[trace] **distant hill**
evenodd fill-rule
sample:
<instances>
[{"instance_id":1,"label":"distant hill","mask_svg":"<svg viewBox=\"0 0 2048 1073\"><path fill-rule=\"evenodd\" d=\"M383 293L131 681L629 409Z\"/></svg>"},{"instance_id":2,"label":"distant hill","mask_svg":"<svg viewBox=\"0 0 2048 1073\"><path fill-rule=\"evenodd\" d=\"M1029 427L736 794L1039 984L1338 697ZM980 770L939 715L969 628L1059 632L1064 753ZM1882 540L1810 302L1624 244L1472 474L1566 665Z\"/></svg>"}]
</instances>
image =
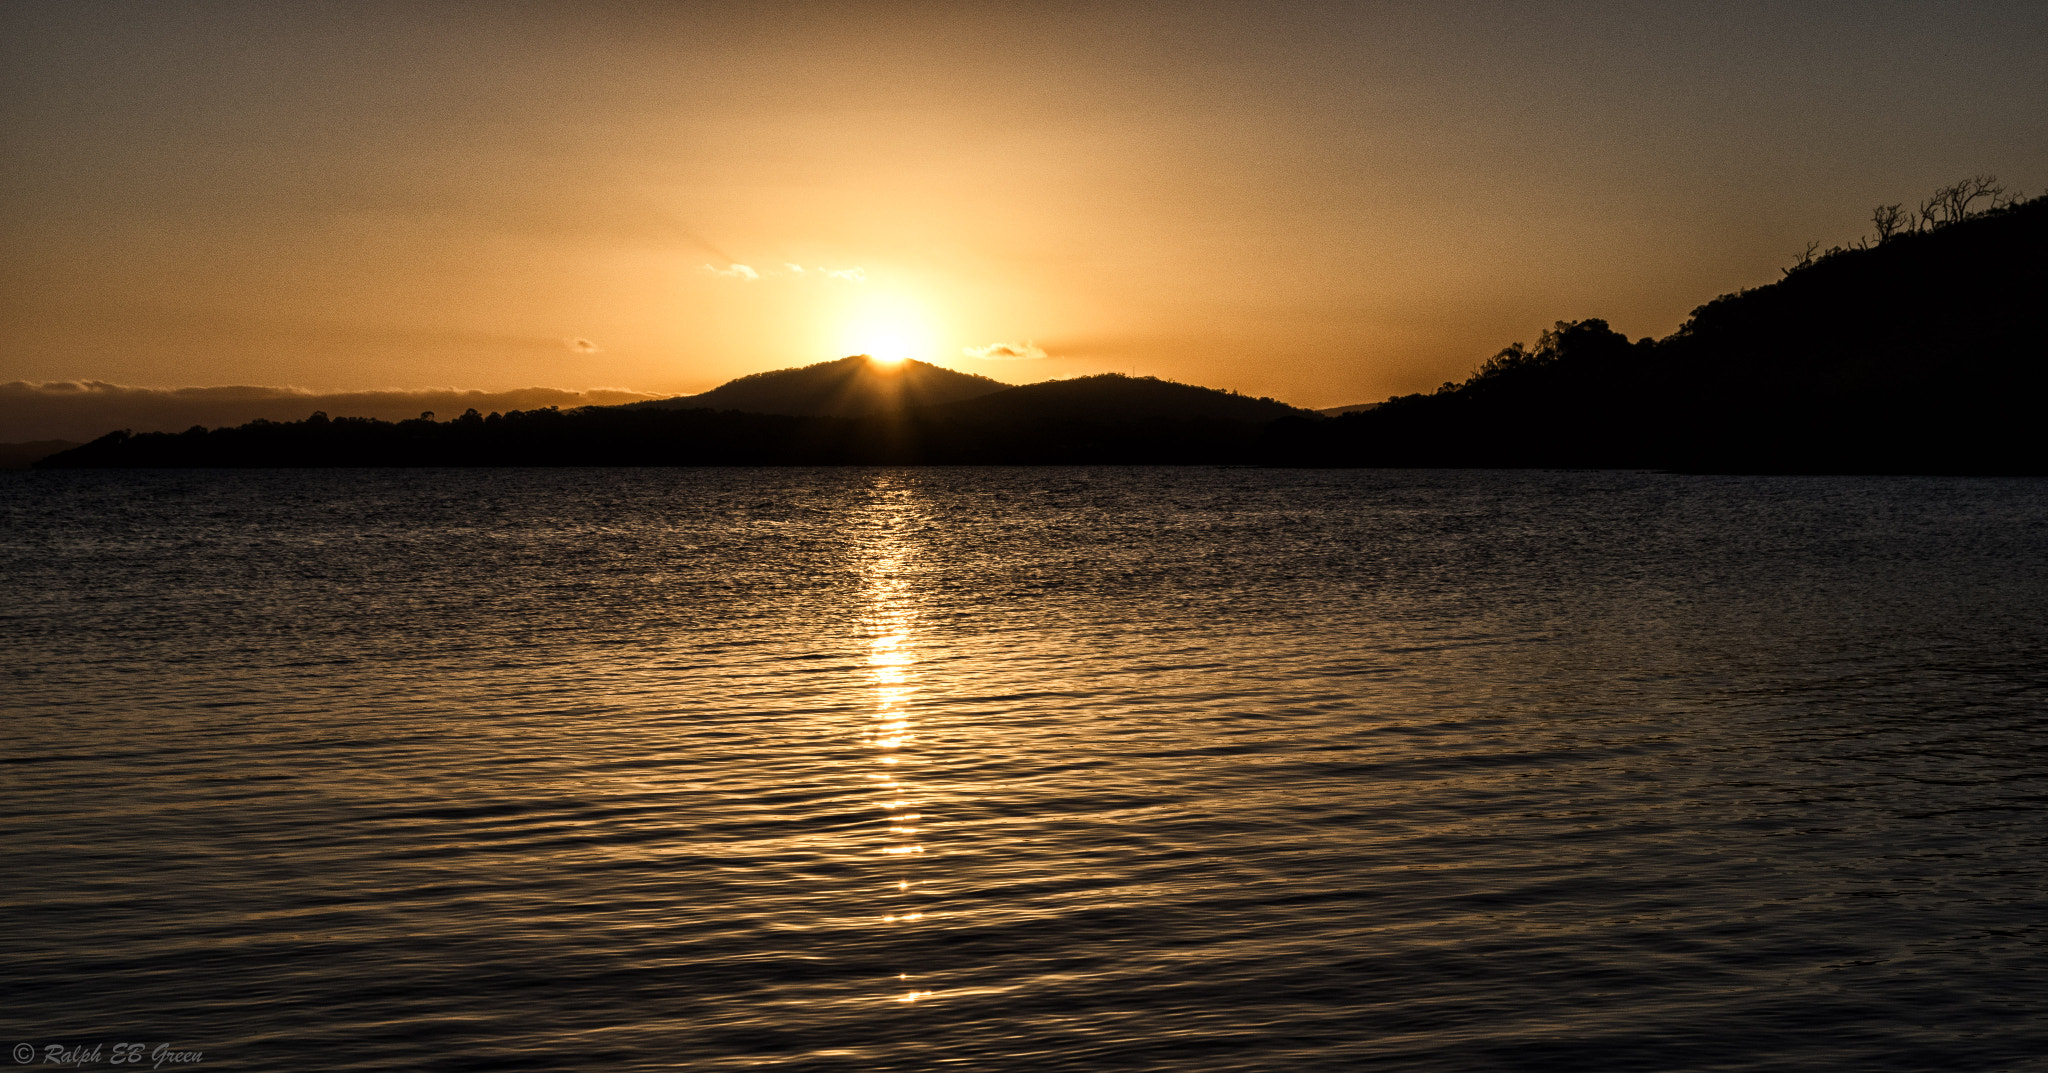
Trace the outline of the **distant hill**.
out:
<instances>
[{"instance_id":1,"label":"distant hill","mask_svg":"<svg viewBox=\"0 0 2048 1073\"><path fill-rule=\"evenodd\" d=\"M1377 402L1364 403L1333 407L1319 408L1316 412L1325 416L1334 417L1349 413L1374 409L1383 404Z\"/></svg>"},{"instance_id":2,"label":"distant hill","mask_svg":"<svg viewBox=\"0 0 2048 1073\"><path fill-rule=\"evenodd\" d=\"M1264 429L1279 417L1315 415L1278 402L1148 377L1104 374L1021 386L956 403L913 410L886 431L897 458L960 464L1242 464L1250 459Z\"/></svg>"},{"instance_id":3,"label":"distant hill","mask_svg":"<svg viewBox=\"0 0 2048 1073\"><path fill-rule=\"evenodd\" d=\"M275 421L296 420L315 412L392 420L412 419L429 410L446 419L473 408L483 412L621 404L657 397L648 393L601 388L574 390L534 387L492 391L427 388L318 393L290 387L238 386L154 388L90 381L0 382L0 437L12 441L88 441L113 430L180 432L196 425L207 427L234 426L261 418Z\"/></svg>"},{"instance_id":4,"label":"distant hill","mask_svg":"<svg viewBox=\"0 0 2048 1073\"><path fill-rule=\"evenodd\" d=\"M1106 375L1011 388L956 402L848 417L764 413L686 405L636 405L464 415L448 422L420 419L396 422L319 415L294 423L259 421L234 428L134 435L118 432L39 463L41 468L116 467L908 464L1241 464L1250 459L1264 429L1280 416L1310 414L1277 402L1156 379Z\"/></svg>"},{"instance_id":5,"label":"distant hill","mask_svg":"<svg viewBox=\"0 0 2048 1073\"><path fill-rule=\"evenodd\" d=\"M81 445L77 442L62 440L44 440L16 443L0 443L0 469L28 469L38 460Z\"/></svg>"},{"instance_id":6,"label":"distant hill","mask_svg":"<svg viewBox=\"0 0 2048 1073\"><path fill-rule=\"evenodd\" d=\"M948 403L1001 391L1010 385L985 377L963 373L921 361L907 360L889 365L860 355L803 367L754 374L730 381L703 394L628 404L633 407L646 408L734 410L766 414L852 417Z\"/></svg>"},{"instance_id":7,"label":"distant hill","mask_svg":"<svg viewBox=\"0 0 2048 1073\"><path fill-rule=\"evenodd\" d=\"M1205 420L1262 424L1286 416L1302 416L1311 413L1268 398L1252 398L1224 391L1153 378L1110 373L1008 388L965 401L929 409L931 419L1026 421L1060 420L1064 421Z\"/></svg>"},{"instance_id":8,"label":"distant hill","mask_svg":"<svg viewBox=\"0 0 2048 1073\"><path fill-rule=\"evenodd\" d=\"M1723 296L1702 306L1670 337L1631 342L1598 319L1560 322L1533 347L1509 346L1464 382L1317 423L1281 422L1271 428L1261 457L1269 463L1314 465L1639 467L1733 472L2048 473L2048 445L2039 408L2048 384L2048 344L2041 313L2048 280L2048 197L1972 215L1957 207L1914 228L1803 260L1775 283Z\"/></svg>"}]
</instances>

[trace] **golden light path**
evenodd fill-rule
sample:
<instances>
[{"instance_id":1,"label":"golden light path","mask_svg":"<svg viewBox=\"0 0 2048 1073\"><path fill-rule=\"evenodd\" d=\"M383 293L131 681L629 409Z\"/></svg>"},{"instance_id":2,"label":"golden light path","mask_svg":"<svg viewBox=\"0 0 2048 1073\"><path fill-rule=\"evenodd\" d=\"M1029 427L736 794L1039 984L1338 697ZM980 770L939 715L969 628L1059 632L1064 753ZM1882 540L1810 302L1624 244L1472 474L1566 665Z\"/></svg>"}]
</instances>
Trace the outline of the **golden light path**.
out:
<instances>
[{"instance_id":1,"label":"golden light path","mask_svg":"<svg viewBox=\"0 0 2048 1073\"><path fill-rule=\"evenodd\" d=\"M915 740L910 701L916 691L914 631L915 595L907 575L912 550L903 533L915 520L914 492L899 477L879 476L870 494L874 498L860 548L866 605L861 626L868 650L866 675L874 707L863 739L873 750L875 769L866 776L877 792L876 804L886 826L882 855L900 862L888 896L893 907L880 918L890 927L914 924L925 917L916 869L926 850L918 838L920 819L914 786L905 779L905 751ZM895 1002L912 1003L931 997L933 991L918 989L907 971L897 977L906 990L894 997Z\"/></svg>"}]
</instances>

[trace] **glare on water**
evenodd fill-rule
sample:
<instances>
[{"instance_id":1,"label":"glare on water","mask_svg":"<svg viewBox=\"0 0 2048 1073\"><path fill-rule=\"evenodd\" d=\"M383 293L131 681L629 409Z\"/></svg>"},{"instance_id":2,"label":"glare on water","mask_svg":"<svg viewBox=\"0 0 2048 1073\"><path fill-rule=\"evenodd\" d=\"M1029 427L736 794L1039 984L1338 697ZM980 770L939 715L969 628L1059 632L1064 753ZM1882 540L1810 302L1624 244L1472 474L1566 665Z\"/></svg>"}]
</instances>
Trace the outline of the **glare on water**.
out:
<instances>
[{"instance_id":1,"label":"glare on water","mask_svg":"<svg viewBox=\"0 0 2048 1073\"><path fill-rule=\"evenodd\" d=\"M877 808L883 813L885 838L880 852L903 863L890 886L890 907L880 918L885 925L902 926L924 920L923 885L909 869L923 861L924 847L918 840L914 764L904 764L914 743L913 722L916 592L912 559L916 553L913 534L920 520L914 489L885 477L876 480L866 514L854 524L862 585L861 631L868 641L867 674L873 693L873 714L865 736L881 771L864 773L878 792ZM889 996L906 1004L931 997L934 992L912 990ZM898 983L912 979L908 972L897 974Z\"/></svg>"}]
</instances>

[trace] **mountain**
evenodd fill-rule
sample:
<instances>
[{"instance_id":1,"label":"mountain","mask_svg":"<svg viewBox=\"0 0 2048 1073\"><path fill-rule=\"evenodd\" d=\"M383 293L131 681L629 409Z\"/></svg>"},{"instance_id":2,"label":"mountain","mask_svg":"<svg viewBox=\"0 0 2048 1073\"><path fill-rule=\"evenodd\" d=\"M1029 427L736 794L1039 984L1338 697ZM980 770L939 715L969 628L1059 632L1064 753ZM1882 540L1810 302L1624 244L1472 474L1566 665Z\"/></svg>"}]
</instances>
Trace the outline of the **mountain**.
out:
<instances>
[{"instance_id":1,"label":"mountain","mask_svg":"<svg viewBox=\"0 0 2048 1073\"><path fill-rule=\"evenodd\" d=\"M1106 374L1022 386L951 404L913 410L879 433L895 460L959 464L1241 464L1250 460L1264 429L1280 417L1315 415L1271 400L1153 378Z\"/></svg>"},{"instance_id":2,"label":"mountain","mask_svg":"<svg viewBox=\"0 0 2048 1073\"><path fill-rule=\"evenodd\" d=\"M1110 373L1008 388L965 401L931 408L929 416L936 420L1115 422L1155 420L1202 420L1261 424L1286 416L1301 416L1310 413L1267 398L1253 398L1219 390L1152 378Z\"/></svg>"},{"instance_id":3,"label":"mountain","mask_svg":"<svg viewBox=\"0 0 2048 1073\"><path fill-rule=\"evenodd\" d=\"M1946 221L1800 262L1775 283L1719 297L1700 307L1671 337L1630 341L1599 320L1561 321L1531 349L1517 344L1498 353L1465 382L1317 423L1279 422L1270 431L1260 457L1275 464L1398 466L1549 466L1659 468L1721 472L2048 473L2048 449L2039 412L2048 381L2040 296L2048 292L2048 197L1980 214L1953 213Z\"/></svg>"},{"instance_id":4,"label":"mountain","mask_svg":"<svg viewBox=\"0 0 2048 1073\"><path fill-rule=\"evenodd\" d=\"M760 373L735 379L702 394L630 404L638 408L737 410L764 414L852 417L948 403L1001 391L1010 385L985 377L962 373L913 359L889 364L858 355L808 366Z\"/></svg>"},{"instance_id":5,"label":"mountain","mask_svg":"<svg viewBox=\"0 0 2048 1073\"><path fill-rule=\"evenodd\" d=\"M0 439L12 441L88 441L111 430L180 432L196 425L207 427L234 426L261 418L276 421L296 420L314 412L403 420L431 411L445 418L473 408L483 412L619 404L658 398L651 393L604 389L569 390L535 387L490 391L423 388L340 392L315 392L289 387L244 385L171 388L155 388L88 381L0 382Z\"/></svg>"},{"instance_id":6,"label":"mountain","mask_svg":"<svg viewBox=\"0 0 2048 1073\"><path fill-rule=\"evenodd\" d=\"M1264 429L1280 416L1309 414L1274 401L1148 378L1105 375L998 390L976 398L852 417L776 414L696 406L640 404L463 415L451 421L313 417L290 423L259 421L237 427L135 435L117 433L42 461L38 468L125 467L904 464L1235 464L1249 461Z\"/></svg>"}]
</instances>

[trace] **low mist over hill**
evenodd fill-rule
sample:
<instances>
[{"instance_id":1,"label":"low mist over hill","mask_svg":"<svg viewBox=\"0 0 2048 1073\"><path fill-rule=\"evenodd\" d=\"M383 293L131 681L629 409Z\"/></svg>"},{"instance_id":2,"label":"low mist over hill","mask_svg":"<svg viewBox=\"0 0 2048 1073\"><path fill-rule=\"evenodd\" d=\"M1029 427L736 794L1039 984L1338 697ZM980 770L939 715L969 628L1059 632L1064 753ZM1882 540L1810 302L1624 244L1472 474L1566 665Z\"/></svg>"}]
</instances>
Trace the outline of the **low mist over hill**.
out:
<instances>
[{"instance_id":1,"label":"low mist over hill","mask_svg":"<svg viewBox=\"0 0 2048 1073\"><path fill-rule=\"evenodd\" d=\"M803 367L760 373L733 380L705 393L637 404L657 408L732 410L766 414L853 417L947 403L1001 391L1010 385L985 377L963 373L921 361L879 362L863 354Z\"/></svg>"},{"instance_id":2,"label":"low mist over hill","mask_svg":"<svg viewBox=\"0 0 2048 1073\"><path fill-rule=\"evenodd\" d=\"M165 388L134 387L96 381L20 382L0 383L0 442L55 440L87 441L115 430L180 432L195 426L237 425L257 419L292 421L317 412L397 421L432 411L444 420L472 408L482 412L620 404L651 397L647 393L604 389L581 391L539 388L498 391L425 389L322 393L292 388L252 386Z\"/></svg>"}]
</instances>

